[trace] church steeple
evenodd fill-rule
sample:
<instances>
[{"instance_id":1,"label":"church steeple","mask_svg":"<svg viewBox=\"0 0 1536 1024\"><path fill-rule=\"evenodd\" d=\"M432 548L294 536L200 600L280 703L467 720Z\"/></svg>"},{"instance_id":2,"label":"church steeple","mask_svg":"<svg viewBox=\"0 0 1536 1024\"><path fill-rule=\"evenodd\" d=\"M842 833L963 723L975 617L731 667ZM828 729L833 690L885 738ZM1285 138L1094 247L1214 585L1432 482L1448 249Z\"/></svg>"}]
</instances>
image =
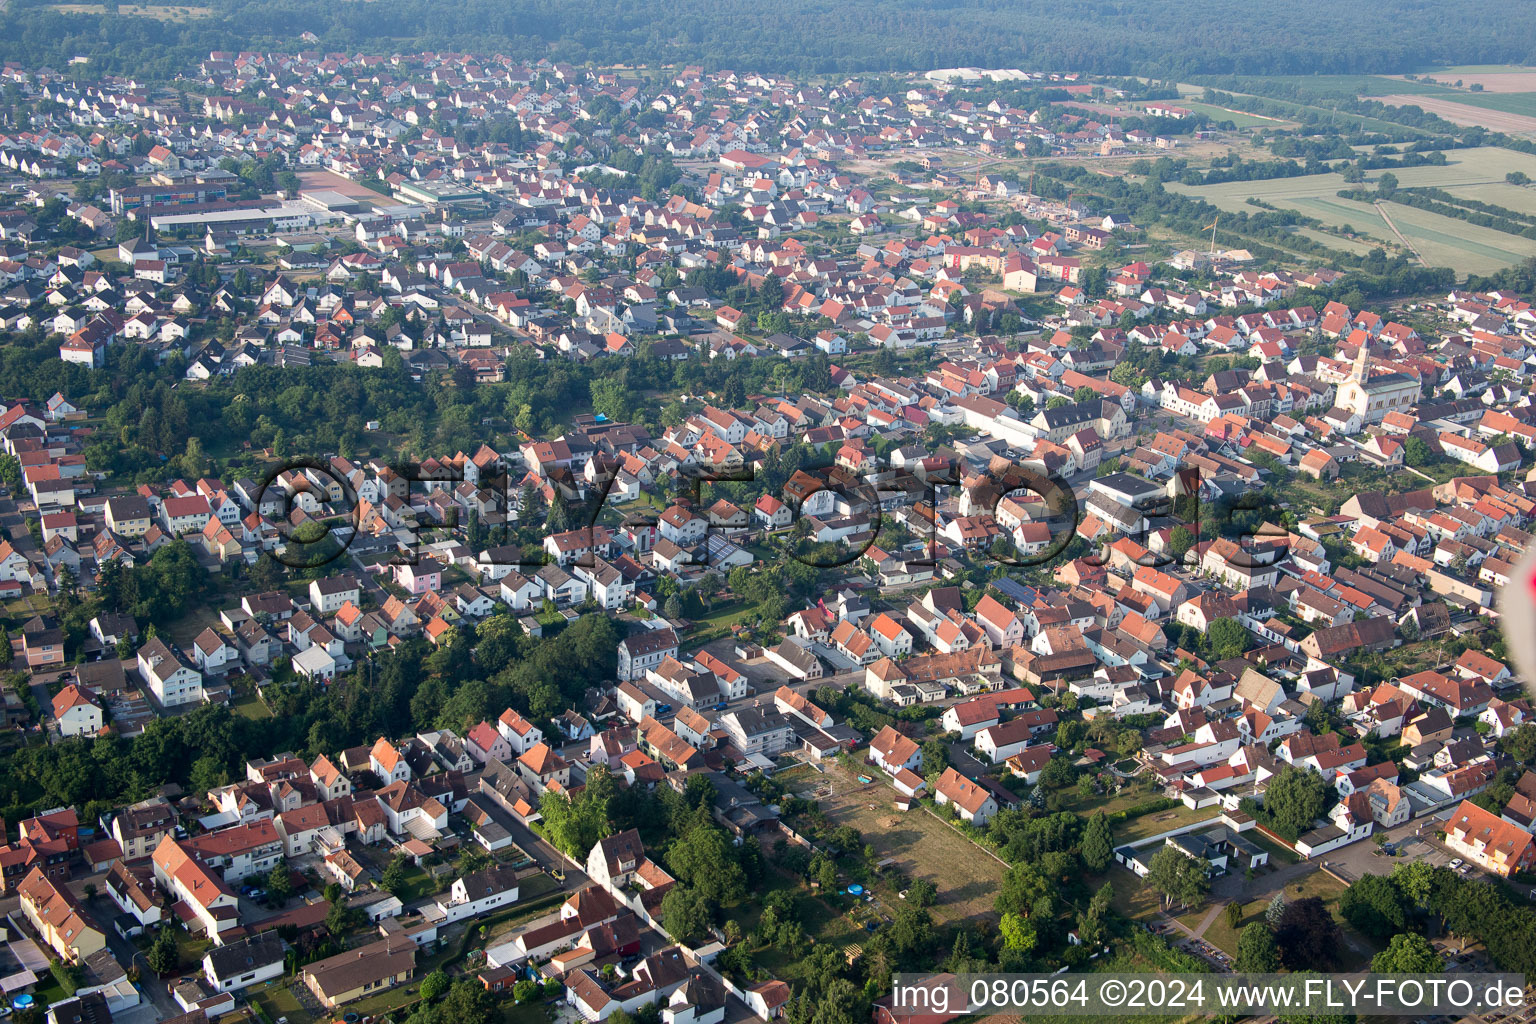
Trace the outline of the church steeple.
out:
<instances>
[{"instance_id":1,"label":"church steeple","mask_svg":"<svg viewBox=\"0 0 1536 1024\"><path fill-rule=\"evenodd\" d=\"M1354 361L1352 376L1354 380L1362 384L1367 383L1369 376L1369 360L1370 356L1368 343L1362 342Z\"/></svg>"}]
</instances>

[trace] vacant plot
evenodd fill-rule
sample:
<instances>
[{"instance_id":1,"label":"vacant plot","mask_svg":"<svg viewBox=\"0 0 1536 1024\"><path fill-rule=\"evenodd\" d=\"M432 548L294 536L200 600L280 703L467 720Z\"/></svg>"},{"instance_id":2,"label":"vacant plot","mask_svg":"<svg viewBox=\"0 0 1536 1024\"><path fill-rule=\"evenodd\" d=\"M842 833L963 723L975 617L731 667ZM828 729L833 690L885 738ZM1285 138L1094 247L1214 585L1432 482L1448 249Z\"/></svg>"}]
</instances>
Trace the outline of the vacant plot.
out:
<instances>
[{"instance_id":1,"label":"vacant plot","mask_svg":"<svg viewBox=\"0 0 1536 1024\"><path fill-rule=\"evenodd\" d=\"M1536 116L1490 108L1472 102L1473 93L1464 100L1459 92L1454 100L1435 95L1394 94L1368 97L1393 106L1416 106L1429 113L1435 114L1456 125L1479 126L1490 130L1511 134L1536 134Z\"/></svg>"},{"instance_id":2,"label":"vacant plot","mask_svg":"<svg viewBox=\"0 0 1536 1024\"><path fill-rule=\"evenodd\" d=\"M841 766L828 764L822 788L817 793L820 809L833 823L856 827L881 858L891 858L893 867L912 878L929 880L939 890L935 918L942 921L983 917L991 914L997 889L1005 872L1004 864L925 809L915 808L903 814L892 809L895 793L881 777L865 785Z\"/></svg>"},{"instance_id":3,"label":"vacant plot","mask_svg":"<svg viewBox=\"0 0 1536 1024\"><path fill-rule=\"evenodd\" d=\"M212 8L199 6L133 4L119 4L118 13L126 17L144 17L158 20L176 22L205 18L212 14ZM104 4L88 3L67 3L54 5L54 9L62 13L99 15L107 12Z\"/></svg>"}]
</instances>

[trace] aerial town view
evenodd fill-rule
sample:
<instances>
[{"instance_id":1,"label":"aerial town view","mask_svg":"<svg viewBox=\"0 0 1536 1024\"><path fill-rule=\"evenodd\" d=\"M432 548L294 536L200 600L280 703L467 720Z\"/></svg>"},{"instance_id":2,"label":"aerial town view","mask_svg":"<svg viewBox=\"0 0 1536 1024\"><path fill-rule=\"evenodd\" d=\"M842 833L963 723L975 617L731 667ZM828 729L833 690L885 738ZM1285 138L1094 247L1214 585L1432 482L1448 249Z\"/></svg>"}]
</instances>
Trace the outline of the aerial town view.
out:
<instances>
[{"instance_id":1,"label":"aerial town view","mask_svg":"<svg viewBox=\"0 0 1536 1024\"><path fill-rule=\"evenodd\" d=\"M1536 9L1506 2L925 2L412 0L12 0L0 6L0 638L0 1023L119 1024L943 1024L981 1021L1532 1024L1536 997ZM1434 999L1281 996L1361 979L1420 979ZM1279 985L1226 1004L1208 993L1251 977Z\"/></svg>"}]
</instances>

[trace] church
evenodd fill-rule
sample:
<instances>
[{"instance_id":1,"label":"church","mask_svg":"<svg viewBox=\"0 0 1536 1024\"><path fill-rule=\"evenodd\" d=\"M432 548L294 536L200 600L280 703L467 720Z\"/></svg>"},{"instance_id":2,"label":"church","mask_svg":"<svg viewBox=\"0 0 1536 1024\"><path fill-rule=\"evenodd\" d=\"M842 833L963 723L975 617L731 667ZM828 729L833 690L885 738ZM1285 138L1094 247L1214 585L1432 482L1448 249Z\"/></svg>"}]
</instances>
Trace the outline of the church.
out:
<instances>
[{"instance_id":1,"label":"church","mask_svg":"<svg viewBox=\"0 0 1536 1024\"><path fill-rule=\"evenodd\" d=\"M1404 412L1420 399L1420 384L1412 375L1401 373L1391 373L1374 376L1370 374L1370 356L1368 346L1362 345L1355 359L1351 377L1339 386L1335 405L1359 416L1366 425L1380 422L1389 411Z\"/></svg>"}]
</instances>

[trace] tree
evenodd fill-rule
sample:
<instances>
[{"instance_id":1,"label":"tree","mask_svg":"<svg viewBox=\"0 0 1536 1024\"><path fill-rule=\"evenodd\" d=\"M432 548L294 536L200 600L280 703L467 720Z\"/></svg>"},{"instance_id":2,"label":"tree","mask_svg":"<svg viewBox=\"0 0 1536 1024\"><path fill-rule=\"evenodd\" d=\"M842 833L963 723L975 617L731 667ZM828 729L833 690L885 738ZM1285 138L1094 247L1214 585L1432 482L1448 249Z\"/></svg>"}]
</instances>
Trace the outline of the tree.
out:
<instances>
[{"instance_id":1,"label":"tree","mask_svg":"<svg viewBox=\"0 0 1536 1024\"><path fill-rule=\"evenodd\" d=\"M1179 904L1186 907L1198 904L1209 889L1209 861L1189 857L1175 847L1163 846L1149 861L1145 884L1161 895L1165 905Z\"/></svg>"},{"instance_id":2,"label":"tree","mask_svg":"<svg viewBox=\"0 0 1536 1024\"><path fill-rule=\"evenodd\" d=\"M1423 935L1415 933L1400 933L1392 937L1388 948L1376 954L1372 959L1371 968L1373 972L1383 974L1421 974L1438 973L1444 970L1444 961L1435 952L1428 941Z\"/></svg>"},{"instance_id":3,"label":"tree","mask_svg":"<svg viewBox=\"0 0 1536 1024\"><path fill-rule=\"evenodd\" d=\"M60 986L66 996L73 996L77 990L82 980L82 971L78 965L70 964L60 960L50 960L50 973Z\"/></svg>"},{"instance_id":4,"label":"tree","mask_svg":"<svg viewBox=\"0 0 1536 1024\"><path fill-rule=\"evenodd\" d=\"M1038 936L1033 920L1009 912L1002 916L999 922L999 933L1007 950L1028 954L1036 947Z\"/></svg>"},{"instance_id":5,"label":"tree","mask_svg":"<svg viewBox=\"0 0 1536 1024\"><path fill-rule=\"evenodd\" d=\"M477 844L467 844L460 855L458 868L461 874L471 874L484 868L489 864L490 858L485 849Z\"/></svg>"},{"instance_id":6,"label":"tree","mask_svg":"<svg viewBox=\"0 0 1536 1024\"><path fill-rule=\"evenodd\" d=\"M948 746L942 739L936 737L925 740L921 746L921 774L926 777L940 775L950 764L949 750Z\"/></svg>"},{"instance_id":7,"label":"tree","mask_svg":"<svg viewBox=\"0 0 1536 1024\"><path fill-rule=\"evenodd\" d=\"M1308 769L1286 764L1271 780L1264 794L1264 807L1274 822L1294 836L1312 828L1315 821L1322 815L1326 802L1327 787L1320 775Z\"/></svg>"},{"instance_id":8,"label":"tree","mask_svg":"<svg viewBox=\"0 0 1536 1024\"><path fill-rule=\"evenodd\" d=\"M1420 468L1431 464L1435 458L1434 452L1422 438L1411 437L1404 443L1404 458L1408 466L1415 468Z\"/></svg>"},{"instance_id":9,"label":"tree","mask_svg":"<svg viewBox=\"0 0 1536 1024\"><path fill-rule=\"evenodd\" d=\"M1098 392L1091 387L1084 385L1077 388L1074 392L1073 397L1073 401L1080 404L1094 400L1098 396Z\"/></svg>"},{"instance_id":10,"label":"tree","mask_svg":"<svg viewBox=\"0 0 1536 1024\"><path fill-rule=\"evenodd\" d=\"M1236 970L1247 973L1273 973L1279 969L1280 957L1275 938L1269 927L1261 922L1254 922L1244 927L1239 936L1236 960Z\"/></svg>"},{"instance_id":11,"label":"tree","mask_svg":"<svg viewBox=\"0 0 1536 1024\"><path fill-rule=\"evenodd\" d=\"M1409 908L1401 890L1393 880L1384 876L1365 874L1340 895L1339 912L1353 927L1370 937L1384 941L1407 927Z\"/></svg>"},{"instance_id":12,"label":"tree","mask_svg":"<svg viewBox=\"0 0 1536 1024\"><path fill-rule=\"evenodd\" d=\"M1317 897L1305 897L1286 905L1275 931L1275 938L1281 952L1282 961L1289 970L1332 970L1338 964L1342 939L1340 928L1321 899Z\"/></svg>"},{"instance_id":13,"label":"tree","mask_svg":"<svg viewBox=\"0 0 1536 1024\"><path fill-rule=\"evenodd\" d=\"M1194 534L1186 527L1182 525L1178 525L1171 530L1169 536L1169 548L1172 555L1178 563L1182 564L1187 553L1194 545L1196 541Z\"/></svg>"},{"instance_id":14,"label":"tree","mask_svg":"<svg viewBox=\"0 0 1536 1024\"><path fill-rule=\"evenodd\" d=\"M733 902L746 892L745 877L726 832L711 822L702 821L693 825L668 851L667 862L676 877L709 903Z\"/></svg>"},{"instance_id":15,"label":"tree","mask_svg":"<svg viewBox=\"0 0 1536 1024\"><path fill-rule=\"evenodd\" d=\"M1398 178L1391 171L1385 171L1377 178L1377 188L1378 194L1384 197L1389 197L1394 194L1399 184Z\"/></svg>"},{"instance_id":16,"label":"tree","mask_svg":"<svg viewBox=\"0 0 1536 1024\"><path fill-rule=\"evenodd\" d=\"M1209 624L1206 635L1206 639L1213 654L1219 661L1240 657L1248 647L1250 635L1247 629L1234 619L1219 618Z\"/></svg>"},{"instance_id":17,"label":"tree","mask_svg":"<svg viewBox=\"0 0 1536 1024\"><path fill-rule=\"evenodd\" d=\"M909 902L904 902L896 909L895 916L889 933L897 951L904 955L919 953L928 948L934 937L932 918L928 910L913 905Z\"/></svg>"},{"instance_id":18,"label":"tree","mask_svg":"<svg viewBox=\"0 0 1536 1024\"><path fill-rule=\"evenodd\" d=\"M925 908L933 906L937 898L937 889L933 883L925 879L918 879L911 883L907 892L907 901L914 906Z\"/></svg>"},{"instance_id":19,"label":"tree","mask_svg":"<svg viewBox=\"0 0 1536 1024\"><path fill-rule=\"evenodd\" d=\"M293 895L294 889L290 875L290 870L285 862L279 862L269 873L266 879L266 887L269 898L275 903L280 905L284 903Z\"/></svg>"},{"instance_id":20,"label":"tree","mask_svg":"<svg viewBox=\"0 0 1536 1024\"><path fill-rule=\"evenodd\" d=\"M1505 734L1499 743L1500 748L1511 757L1523 764L1536 763L1536 725L1527 724Z\"/></svg>"},{"instance_id":21,"label":"tree","mask_svg":"<svg viewBox=\"0 0 1536 1024\"><path fill-rule=\"evenodd\" d=\"M338 900L331 902L325 920L326 930L334 937L345 936L356 928L362 919L362 912L346 905L345 901Z\"/></svg>"},{"instance_id":22,"label":"tree","mask_svg":"<svg viewBox=\"0 0 1536 1024\"><path fill-rule=\"evenodd\" d=\"M1090 872L1099 874L1107 870L1113 860L1113 845L1111 829L1106 815L1100 810L1090 818L1084 832L1080 852L1083 862Z\"/></svg>"},{"instance_id":23,"label":"tree","mask_svg":"<svg viewBox=\"0 0 1536 1024\"><path fill-rule=\"evenodd\" d=\"M180 958L178 946L170 924L164 924L161 929L147 956L148 966L159 975L163 976L174 972L179 968Z\"/></svg>"},{"instance_id":24,"label":"tree","mask_svg":"<svg viewBox=\"0 0 1536 1024\"><path fill-rule=\"evenodd\" d=\"M454 982L440 1005L441 1013L440 1020L454 1024L490 1024L496 1015L497 1007L489 992L478 982L469 978L460 978Z\"/></svg>"},{"instance_id":25,"label":"tree","mask_svg":"<svg viewBox=\"0 0 1536 1024\"><path fill-rule=\"evenodd\" d=\"M452 982L450 978L444 970L437 968L424 977L420 985L420 994L423 1000L430 1002L435 1001L443 996L450 990Z\"/></svg>"},{"instance_id":26,"label":"tree","mask_svg":"<svg viewBox=\"0 0 1536 1024\"><path fill-rule=\"evenodd\" d=\"M406 861L404 857L397 856L393 858L383 871L380 885L386 891L397 896L404 890L406 883Z\"/></svg>"},{"instance_id":27,"label":"tree","mask_svg":"<svg viewBox=\"0 0 1536 1024\"><path fill-rule=\"evenodd\" d=\"M1242 924L1243 912L1243 906L1241 902L1237 900L1232 900L1227 904L1224 912L1227 919L1228 926L1235 931L1239 930Z\"/></svg>"},{"instance_id":28,"label":"tree","mask_svg":"<svg viewBox=\"0 0 1536 1024\"><path fill-rule=\"evenodd\" d=\"M704 899L697 891L681 886L676 886L663 897L660 909L662 923L668 934L676 941L691 946L706 934L711 922L710 909Z\"/></svg>"},{"instance_id":29,"label":"tree","mask_svg":"<svg viewBox=\"0 0 1536 1024\"><path fill-rule=\"evenodd\" d=\"M1277 891L1266 906L1265 915L1265 921L1272 929L1277 927L1287 904L1282 892Z\"/></svg>"},{"instance_id":30,"label":"tree","mask_svg":"<svg viewBox=\"0 0 1536 1024\"><path fill-rule=\"evenodd\" d=\"M562 794L548 794L541 800L540 809L545 830L552 843L569 856L582 860L591 848L612 830L608 820L612 778L605 768L596 768L589 776L589 786L573 798ZM595 788L590 784L595 778L598 784Z\"/></svg>"}]
</instances>

